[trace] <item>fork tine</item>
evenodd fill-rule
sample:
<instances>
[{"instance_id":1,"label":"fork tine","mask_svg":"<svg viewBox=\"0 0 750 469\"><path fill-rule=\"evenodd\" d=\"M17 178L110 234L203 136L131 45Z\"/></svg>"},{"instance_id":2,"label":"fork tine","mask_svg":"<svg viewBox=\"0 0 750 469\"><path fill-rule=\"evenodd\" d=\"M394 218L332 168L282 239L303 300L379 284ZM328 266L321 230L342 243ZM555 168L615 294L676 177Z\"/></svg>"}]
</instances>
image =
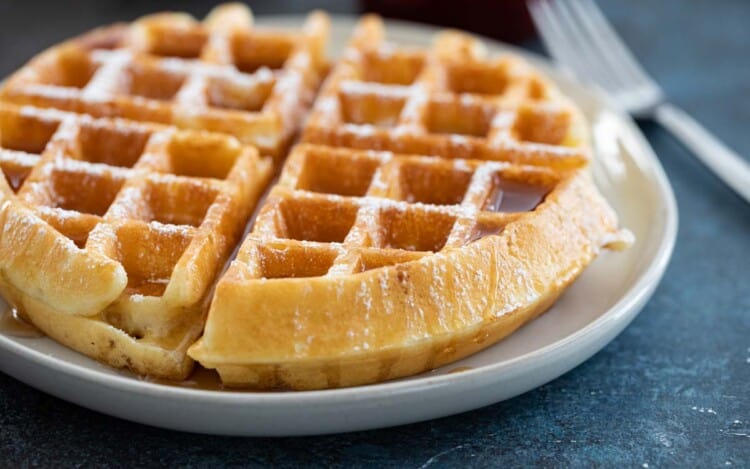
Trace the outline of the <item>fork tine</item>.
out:
<instances>
[{"instance_id":1,"label":"fork tine","mask_svg":"<svg viewBox=\"0 0 750 469\"><path fill-rule=\"evenodd\" d=\"M625 44L617 33L611 26L594 1L590 0L574 0L568 2L576 12L580 22L594 40L592 44L600 50L600 55L613 69L617 71L618 81L625 86L634 86L650 84L654 83Z\"/></svg>"},{"instance_id":2,"label":"fork tine","mask_svg":"<svg viewBox=\"0 0 750 469\"><path fill-rule=\"evenodd\" d=\"M595 82L603 86L610 81L600 76L603 72L600 67L592 66L588 51L590 44L580 44L576 37L578 33L575 25L571 26L567 13L560 11L559 4L552 0L532 0L529 5L532 15L545 44L557 62L568 67L582 79Z\"/></svg>"},{"instance_id":3,"label":"fork tine","mask_svg":"<svg viewBox=\"0 0 750 469\"><path fill-rule=\"evenodd\" d=\"M586 68L581 59L581 55L575 53L575 48L569 45L570 39L562 28L556 13L548 0L532 0L529 4L529 8L532 14L533 19L537 24L537 28L545 45L557 62L569 68L578 75L583 75Z\"/></svg>"},{"instance_id":4,"label":"fork tine","mask_svg":"<svg viewBox=\"0 0 750 469\"><path fill-rule=\"evenodd\" d=\"M611 91L618 88L618 73L604 58L596 47L597 39L592 37L586 29L582 28L580 20L568 1L564 0L555 0L550 3L555 16L560 24L567 39L568 45L574 55L581 57L579 61L586 67L579 71L581 78L594 82Z\"/></svg>"},{"instance_id":5,"label":"fork tine","mask_svg":"<svg viewBox=\"0 0 750 469\"><path fill-rule=\"evenodd\" d=\"M663 94L659 86L648 76L609 25L592 0L530 0L529 7L543 40L554 58L560 63L569 67L583 79L594 82L610 93L620 106L636 114L646 114L659 102L663 99Z\"/></svg>"}]
</instances>

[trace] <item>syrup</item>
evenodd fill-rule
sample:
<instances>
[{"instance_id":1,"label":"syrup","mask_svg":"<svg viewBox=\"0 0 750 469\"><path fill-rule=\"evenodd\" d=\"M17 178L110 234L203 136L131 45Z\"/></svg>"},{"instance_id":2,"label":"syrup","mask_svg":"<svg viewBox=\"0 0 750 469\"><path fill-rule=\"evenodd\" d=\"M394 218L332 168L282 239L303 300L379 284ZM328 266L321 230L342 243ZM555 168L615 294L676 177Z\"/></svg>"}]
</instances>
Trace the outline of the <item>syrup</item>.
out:
<instances>
[{"instance_id":1,"label":"syrup","mask_svg":"<svg viewBox=\"0 0 750 469\"><path fill-rule=\"evenodd\" d=\"M165 379L146 377L139 377L137 378L147 382L163 385L193 389L216 391L231 391L231 388L226 388L221 381L217 372L204 368L200 366L196 366L194 370L188 378L182 381L176 381Z\"/></svg>"},{"instance_id":2,"label":"syrup","mask_svg":"<svg viewBox=\"0 0 750 469\"><path fill-rule=\"evenodd\" d=\"M82 233L67 233L66 236L74 242L76 246L82 249L84 248L88 238L89 233L85 231Z\"/></svg>"},{"instance_id":3,"label":"syrup","mask_svg":"<svg viewBox=\"0 0 750 469\"><path fill-rule=\"evenodd\" d=\"M468 242L472 242L487 236L499 234L503 230L503 226L484 225L480 223L475 226L469 238Z\"/></svg>"},{"instance_id":4,"label":"syrup","mask_svg":"<svg viewBox=\"0 0 750 469\"><path fill-rule=\"evenodd\" d=\"M543 187L516 182L505 179L501 179L493 185L492 191L485 204L484 210L496 212L524 212L533 210L541 203L547 192L547 189Z\"/></svg>"},{"instance_id":5,"label":"syrup","mask_svg":"<svg viewBox=\"0 0 750 469\"><path fill-rule=\"evenodd\" d=\"M13 191L14 192L18 192L18 191L26 178L29 172L23 171L17 171L7 170L2 172L5 172L6 180Z\"/></svg>"},{"instance_id":6,"label":"syrup","mask_svg":"<svg viewBox=\"0 0 750 469\"><path fill-rule=\"evenodd\" d=\"M459 373L473 370L474 368L475 367L467 366L462 366L451 369L447 372L448 374Z\"/></svg>"},{"instance_id":7,"label":"syrup","mask_svg":"<svg viewBox=\"0 0 750 469\"><path fill-rule=\"evenodd\" d=\"M6 306L0 315L0 334L4 334L10 336L22 338L39 338L44 337L44 334L37 328L22 318L17 308Z\"/></svg>"}]
</instances>

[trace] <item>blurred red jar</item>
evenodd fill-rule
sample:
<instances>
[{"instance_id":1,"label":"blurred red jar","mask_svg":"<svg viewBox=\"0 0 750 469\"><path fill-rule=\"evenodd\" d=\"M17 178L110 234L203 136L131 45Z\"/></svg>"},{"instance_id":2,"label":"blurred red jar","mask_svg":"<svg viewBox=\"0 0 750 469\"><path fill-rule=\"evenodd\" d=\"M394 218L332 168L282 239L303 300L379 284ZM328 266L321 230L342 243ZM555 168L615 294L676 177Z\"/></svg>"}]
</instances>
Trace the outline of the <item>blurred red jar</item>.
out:
<instances>
[{"instance_id":1,"label":"blurred red jar","mask_svg":"<svg viewBox=\"0 0 750 469\"><path fill-rule=\"evenodd\" d=\"M534 27L523 0L361 0L362 11L378 13L385 17L400 19L466 30L504 41L517 43L535 36Z\"/></svg>"}]
</instances>

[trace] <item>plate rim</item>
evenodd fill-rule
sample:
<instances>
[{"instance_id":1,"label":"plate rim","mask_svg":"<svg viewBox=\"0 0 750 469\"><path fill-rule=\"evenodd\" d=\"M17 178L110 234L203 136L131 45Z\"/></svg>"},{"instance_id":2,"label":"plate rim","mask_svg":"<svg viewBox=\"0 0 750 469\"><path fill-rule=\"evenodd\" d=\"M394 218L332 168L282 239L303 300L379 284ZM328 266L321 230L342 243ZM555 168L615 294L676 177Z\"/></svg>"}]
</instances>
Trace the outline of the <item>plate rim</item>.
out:
<instances>
[{"instance_id":1,"label":"plate rim","mask_svg":"<svg viewBox=\"0 0 750 469\"><path fill-rule=\"evenodd\" d=\"M602 107L615 114L637 140L639 151L648 164L647 169L642 171L654 186L665 209L664 223L655 256L617 302L588 324L557 341L515 357L461 372L432 376L416 376L406 380L392 381L346 388L288 392L227 391L191 389L154 383L127 376L120 376L68 361L24 345L0 333L0 349L40 366L82 381L117 391L145 396L201 402L209 402L213 405L242 405L285 406L292 402L296 404L327 404L343 400L353 402L386 393L390 396L419 393L438 388L458 386L483 376L493 376L508 373L528 363L554 354L588 338L593 338L610 323L630 314L622 329L637 315L640 309L650 297L662 278L673 253L678 229L678 208L672 187L656 154L631 117L619 111L602 92L576 79L566 70L555 67L550 60L534 52L489 38L478 36L492 48L507 50L522 56L540 68L555 81L561 81L584 90L602 103ZM433 34L443 28L399 20L386 19L386 30L411 28L415 35ZM271 25L275 22L299 22L305 15L261 15L256 18L261 25ZM330 14L332 25L344 23L352 26L359 16L353 15Z\"/></svg>"}]
</instances>

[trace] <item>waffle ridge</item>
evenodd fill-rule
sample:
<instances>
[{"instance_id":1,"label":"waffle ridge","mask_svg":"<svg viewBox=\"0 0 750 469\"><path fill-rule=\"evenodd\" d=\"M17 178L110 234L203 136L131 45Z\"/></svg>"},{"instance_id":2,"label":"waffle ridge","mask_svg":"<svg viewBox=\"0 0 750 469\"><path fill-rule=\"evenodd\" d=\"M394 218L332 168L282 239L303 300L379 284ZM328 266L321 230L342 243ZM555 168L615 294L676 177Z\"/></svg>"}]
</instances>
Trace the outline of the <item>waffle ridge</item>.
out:
<instances>
[{"instance_id":1,"label":"waffle ridge","mask_svg":"<svg viewBox=\"0 0 750 469\"><path fill-rule=\"evenodd\" d=\"M534 209L560 178L546 168L516 166L496 161L447 160L413 155L395 155L389 152L359 151L301 143L292 152L279 182L271 192L257 217L247 242L262 246L269 243L294 249L302 248L307 256L331 260L330 267L324 271L319 267L324 275L349 275L378 267L416 259L445 249L458 248L488 234L499 232L524 211ZM252 261L261 278L274 278L263 271L269 261L261 257ZM287 277L305 277L304 273L292 270L296 264L291 262ZM344 174L359 180L344 179ZM365 259L378 260L370 265Z\"/></svg>"}]
</instances>

